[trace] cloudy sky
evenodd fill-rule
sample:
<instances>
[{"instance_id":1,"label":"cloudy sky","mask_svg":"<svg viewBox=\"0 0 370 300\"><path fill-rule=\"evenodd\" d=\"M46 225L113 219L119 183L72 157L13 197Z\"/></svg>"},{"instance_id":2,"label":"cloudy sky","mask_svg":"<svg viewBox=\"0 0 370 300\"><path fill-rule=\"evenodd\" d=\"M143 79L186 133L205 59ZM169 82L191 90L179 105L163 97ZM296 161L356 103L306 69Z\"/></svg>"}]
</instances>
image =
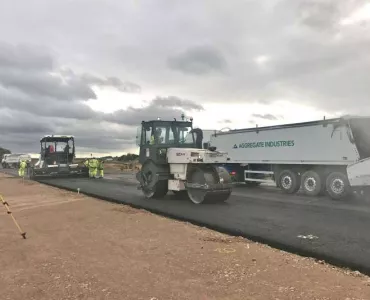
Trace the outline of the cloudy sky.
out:
<instances>
[{"instance_id":1,"label":"cloudy sky","mask_svg":"<svg viewBox=\"0 0 370 300\"><path fill-rule=\"evenodd\" d=\"M194 118L194 124L205 129L238 128L310 120L347 114L370 114L370 5L367 1L345 0L128 0L0 0L0 145L15 152L38 152L38 140L45 134L75 134L79 153L107 153L118 154L135 151L136 128L142 119L179 117L182 111Z\"/></svg>"}]
</instances>

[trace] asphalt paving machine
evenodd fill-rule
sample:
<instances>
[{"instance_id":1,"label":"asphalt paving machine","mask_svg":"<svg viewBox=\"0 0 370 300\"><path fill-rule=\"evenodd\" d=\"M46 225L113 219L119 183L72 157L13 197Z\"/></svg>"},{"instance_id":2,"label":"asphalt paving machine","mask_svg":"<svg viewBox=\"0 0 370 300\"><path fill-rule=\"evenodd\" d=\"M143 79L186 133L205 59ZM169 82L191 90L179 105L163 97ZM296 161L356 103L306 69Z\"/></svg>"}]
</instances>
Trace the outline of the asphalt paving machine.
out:
<instances>
[{"instance_id":1,"label":"asphalt paving machine","mask_svg":"<svg viewBox=\"0 0 370 300\"><path fill-rule=\"evenodd\" d=\"M138 131L137 140L137 144L140 148L139 161L142 166L140 171L135 175L139 183L138 189L142 190L144 195L147 199L156 198L154 199L163 198L170 190L176 195L188 198L195 204L222 202L226 201L230 196L232 189L232 184L230 174L220 165L228 161L227 152L216 151L215 147L207 149L202 149L202 135L199 129L193 129L192 119L179 121L175 119L173 121L159 120L143 121Z\"/></svg>"},{"instance_id":2,"label":"asphalt paving machine","mask_svg":"<svg viewBox=\"0 0 370 300\"><path fill-rule=\"evenodd\" d=\"M30 167L30 178L35 179L41 177L57 177L64 176L71 177L75 176L82 177L88 177L88 168L81 163L77 163L75 160L75 141L73 136L67 135L47 135L40 140L41 150L38 162L35 163L35 165Z\"/></svg>"}]
</instances>

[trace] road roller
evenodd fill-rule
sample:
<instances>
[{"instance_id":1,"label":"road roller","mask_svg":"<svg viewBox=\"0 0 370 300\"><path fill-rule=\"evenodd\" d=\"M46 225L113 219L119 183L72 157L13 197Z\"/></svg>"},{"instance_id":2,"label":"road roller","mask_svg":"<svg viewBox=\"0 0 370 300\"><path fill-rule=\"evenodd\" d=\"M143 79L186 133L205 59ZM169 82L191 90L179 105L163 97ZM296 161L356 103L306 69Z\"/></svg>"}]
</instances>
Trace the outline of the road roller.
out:
<instances>
[{"instance_id":1,"label":"road roller","mask_svg":"<svg viewBox=\"0 0 370 300\"><path fill-rule=\"evenodd\" d=\"M195 204L199 204L225 202L230 197L232 189L232 180L227 170L221 166L229 161L227 152L222 152L213 147L203 149L202 142L202 131L198 128L193 129L193 119L187 120L182 115L182 120L160 120L142 121L136 137L136 143L140 148L139 161L142 166L140 171L135 175L139 183L138 189L143 191L144 196L148 199L159 199L164 197L170 191L177 197L190 199Z\"/></svg>"}]
</instances>

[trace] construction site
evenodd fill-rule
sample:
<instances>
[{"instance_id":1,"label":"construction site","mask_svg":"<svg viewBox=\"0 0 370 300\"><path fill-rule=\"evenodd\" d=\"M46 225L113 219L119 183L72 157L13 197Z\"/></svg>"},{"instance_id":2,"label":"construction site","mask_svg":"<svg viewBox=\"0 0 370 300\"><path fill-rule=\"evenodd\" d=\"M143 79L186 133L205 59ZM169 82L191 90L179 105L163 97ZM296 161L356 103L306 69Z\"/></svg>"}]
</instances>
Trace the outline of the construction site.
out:
<instances>
[{"instance_id":1,"label":"construction site","mask_svg":"<svg viewBox=\"0 0 370 300\"><path fill-rule=\"evenodd\" d=\"M334 200L326 195L316 195L287 190L267 184L259 187L232 181L233 171L227 166L233 160L221 149L202 143L200 128L193 131L192 120L171 121L155 120L142 122L142 134L138 137L140 149L137 159L127 162L105 159L101 177L96 162L104 160L95 157L77 158L74 136L47 135L40 139L40 156L36 161L25 154L10 155L4 157L0 177L0 190L3 212L0 220L2 244L1 251L1 299L258 299L370 299L370 246L366 224L370 225L369 198L352 196L350 200ZM276 176L278 183L283 184L286 177ZM353 186L352 173L348 171L349 180ZM317 123L301 126L317 126Z\"/></svg>"},{"instance_id":2,"label":"construction site","mask_svg":"<svg viewBox=\"0 0 370 300\"><path fill-rule=\"evenodd\" d=\"M189 1L155 0L67 1L63 0L11 1L0 0L0 267L0 300L355 300L370 300L370 77L370 2L361 0L277 0Z\"/></svg>"}]
</instances>

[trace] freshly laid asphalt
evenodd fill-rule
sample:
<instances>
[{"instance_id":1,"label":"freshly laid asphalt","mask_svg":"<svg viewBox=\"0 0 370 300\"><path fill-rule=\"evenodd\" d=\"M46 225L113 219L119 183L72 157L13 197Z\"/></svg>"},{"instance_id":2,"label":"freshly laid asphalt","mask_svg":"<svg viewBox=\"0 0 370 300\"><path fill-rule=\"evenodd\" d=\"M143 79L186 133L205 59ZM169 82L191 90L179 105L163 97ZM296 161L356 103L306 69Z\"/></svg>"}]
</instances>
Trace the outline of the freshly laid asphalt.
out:
<instances>
[{"instance_id":1,"label":"freshly laid asphalt","mask_svg":"<svg viewBox=\"0 0 370 300\"><path fill-rule=\"evenodd\" d=\"M48 179L38 180L39 182L74 191L78 189L82 193L105 200L126 204L151 211L159 214L200 225L229 234L242 236L287 251L324 260L332 264L353 269L370 275L370 237L367 233L370 227L370 202L357 200L343 201L333 201L325 197L308 197L296 195L285 195L273 188L236 188L228 201L222 204L195 205L188 200L181 200L174 198L171 192L162 200L146 200L131 182L126 182L124 176L116 179L99 179L71 178ZM312 239L301 236L313 235Z\"/></svg>"}]
</instances>

